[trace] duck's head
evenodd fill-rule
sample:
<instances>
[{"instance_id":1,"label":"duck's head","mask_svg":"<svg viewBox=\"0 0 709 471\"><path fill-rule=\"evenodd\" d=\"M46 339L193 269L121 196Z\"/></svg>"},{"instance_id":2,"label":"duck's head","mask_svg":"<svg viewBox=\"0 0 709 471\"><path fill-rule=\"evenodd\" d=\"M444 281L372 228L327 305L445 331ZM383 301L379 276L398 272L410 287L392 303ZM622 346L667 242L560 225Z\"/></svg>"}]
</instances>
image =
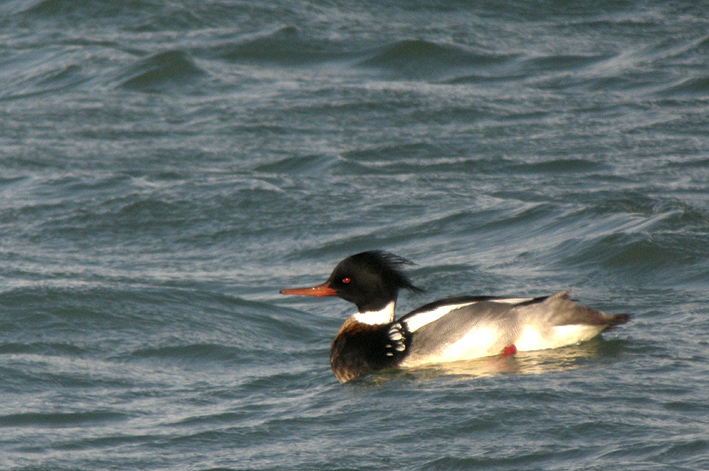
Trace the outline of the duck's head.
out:
<instances>
[{"instance_id":1,"label":"duck's head","mask_svg":"<svg viewBox=\"0 0 709 471\"><path fill-rule=\"evenodd\" d=\"M367 251L350 256L340 262L335 268L326 282L320 285L308 288L284 289L281 294L317 296L337 296L356 305L360 313L382 310L391 303L396 301L399 290L403 288L418 292L423 291L411 283L401 270L402 266L412 264L409 260L384 251Z\"/></svg>"}]
</instances>

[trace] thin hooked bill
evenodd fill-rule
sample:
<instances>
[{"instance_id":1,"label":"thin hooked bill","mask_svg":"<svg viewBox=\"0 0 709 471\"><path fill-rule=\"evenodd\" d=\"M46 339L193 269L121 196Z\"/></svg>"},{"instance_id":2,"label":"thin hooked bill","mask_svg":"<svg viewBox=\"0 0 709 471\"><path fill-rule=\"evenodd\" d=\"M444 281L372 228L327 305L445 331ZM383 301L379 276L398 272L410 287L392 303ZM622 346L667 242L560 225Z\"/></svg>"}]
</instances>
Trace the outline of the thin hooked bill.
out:
<instances>
[{"instance_id":1,"label":"thin hooked bill","mask_svg":"<svg viewBox=\"0 0 709 471\"><path fill-rule=\"evenodd\" d=\"M329 282L325 282L324 284L308 288L284 289L280 291L281 294L292 295L314 296L318 297L329 296L338 296L335 290L331 288Z\"/></svg>"}]
</instances>

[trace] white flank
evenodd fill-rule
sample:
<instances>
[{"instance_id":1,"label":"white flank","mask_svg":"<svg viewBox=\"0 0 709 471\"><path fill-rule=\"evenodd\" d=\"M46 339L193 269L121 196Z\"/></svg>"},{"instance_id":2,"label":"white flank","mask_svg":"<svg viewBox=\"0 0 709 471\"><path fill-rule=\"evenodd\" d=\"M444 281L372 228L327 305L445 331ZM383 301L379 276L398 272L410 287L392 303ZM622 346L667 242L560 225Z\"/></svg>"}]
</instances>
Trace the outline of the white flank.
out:
<instances>
[{"instance_id":1,"label":"white flank","mask_svg":"<svg viewBox=\"0 0 709 471\"><path fill-rule=\"evenodd\" d=\"M537 328L530 326L524 326L524 327L521 333L514 343L514 344L518 351L531 351L549 348L548 343L542 334Z\"/></svg>"},{"instance_id":2,"label":"white flank","mask_svg":"<svg viewBox=\"0 0 709 471\"><path fill-rule=\"evenodd\" d=\"M597 335L603 330L603 326L575 324L571 325L558 326L552 327L548 332L541 332L537 328L530 326L526 326L514 344L519 351L530 351L554 348L571 345L591 339Z\"/></svg>"},{"instance_id":3,"label":"white flank","mask_svg":"<svg viewBox=\"0 0 709 471\"><path fill-rule=\"evenodd\" d=\"M370 325L388 324L394 321L395 302L392 301L379 311L359 312L351 316L355 321Z\"/></svg>"},{"instance_id":4,"label":"white flank","mask_svg":"<svg viewBox=\"0 0 709 471\"><path fill-rule=\"evenodd\" d=\"M560 346L569 345L589 340L593 338L603 331L606 326L588 325L577 324L575 325L571 325L557 326L552 329L555 340L559 347Z\"/></svg>"},{"instance_id":5,"label":"white flank","mask_svg":"<svg viewBox=\"0 0 709 471\"><path fill-rule=\"evenodd\" d=\"M473 329L459 340L453 344L446 347L440 356L439 361L454 361L479 358L499 353L500 348L499 345L499 333L490 328Z\"/></svg>"},{"instance_id":6,"label":"white flank","mask_svg":"<svg viewBox=\"0 0 709 471\"><path fill-rule=\"evenodd\" d=\"M434 363L441 363L475 359L489 356L497 354L502 351L498 337L498 332L490 328L480 328L470 332L453 344L446 346L442 346L441 350L434 354L422 356L417 356L414 354L410 357L405 359L402 366L409 367L414 367Z\"/></svg>"},{"instance_id":7,"label":"white flank","mask_svg":"<svg viewBox=\"0 0 709 471\"><path fill-rule=\"evenodd\" d=\"M410 332L414 332L420 328L438 319L452 311L468 305L476 304L474 301L469 303L449 305L445 305L430 311L419 313L410 318L407 318L405 322Z\"/></svg>"}]
</instances>

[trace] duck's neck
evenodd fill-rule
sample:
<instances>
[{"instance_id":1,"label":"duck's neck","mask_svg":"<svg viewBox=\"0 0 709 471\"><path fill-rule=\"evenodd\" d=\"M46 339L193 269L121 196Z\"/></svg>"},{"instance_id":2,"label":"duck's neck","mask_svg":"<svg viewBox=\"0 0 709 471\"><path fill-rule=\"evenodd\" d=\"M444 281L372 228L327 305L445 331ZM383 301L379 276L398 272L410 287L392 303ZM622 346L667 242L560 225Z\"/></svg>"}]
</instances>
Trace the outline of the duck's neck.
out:
<instances>
[{"instance_id":1,"label":"duck's neck","mask_svg":"<svg viewBox=\"0 0 709 471\"><path fill-rule=\"evenodd\" d=\"M375 325L388 324L394 322L394 313L396 301L391 301L380 310L372 311L358 312L350 317L357 322L370 325Z\"/></svg>"}]
</instances>

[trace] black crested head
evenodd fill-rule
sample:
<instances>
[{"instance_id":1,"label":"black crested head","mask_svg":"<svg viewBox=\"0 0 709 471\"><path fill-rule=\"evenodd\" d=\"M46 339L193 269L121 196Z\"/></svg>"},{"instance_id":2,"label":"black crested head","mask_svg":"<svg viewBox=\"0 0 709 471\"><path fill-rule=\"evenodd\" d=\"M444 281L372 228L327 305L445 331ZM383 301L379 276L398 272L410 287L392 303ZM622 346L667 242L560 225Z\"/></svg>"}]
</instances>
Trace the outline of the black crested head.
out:
<instances>
[{"instance_id":1,"label":"black crested head","mask_svg":"<svg viewBox=\"0 0 709 471\"><path fill-rule=\"evenodd\" d=\"M368 251L353 255L345 259L336 266L328 280L329 286L337 292L337 296L355 304L360 312L377 311L383 309L389 302L396 301L399 289L407 289L417 292L424 291L413 285L401 270L403 266L412 264L412 262L402 257L383 251Z\"/></svg>"}]
</instances>

